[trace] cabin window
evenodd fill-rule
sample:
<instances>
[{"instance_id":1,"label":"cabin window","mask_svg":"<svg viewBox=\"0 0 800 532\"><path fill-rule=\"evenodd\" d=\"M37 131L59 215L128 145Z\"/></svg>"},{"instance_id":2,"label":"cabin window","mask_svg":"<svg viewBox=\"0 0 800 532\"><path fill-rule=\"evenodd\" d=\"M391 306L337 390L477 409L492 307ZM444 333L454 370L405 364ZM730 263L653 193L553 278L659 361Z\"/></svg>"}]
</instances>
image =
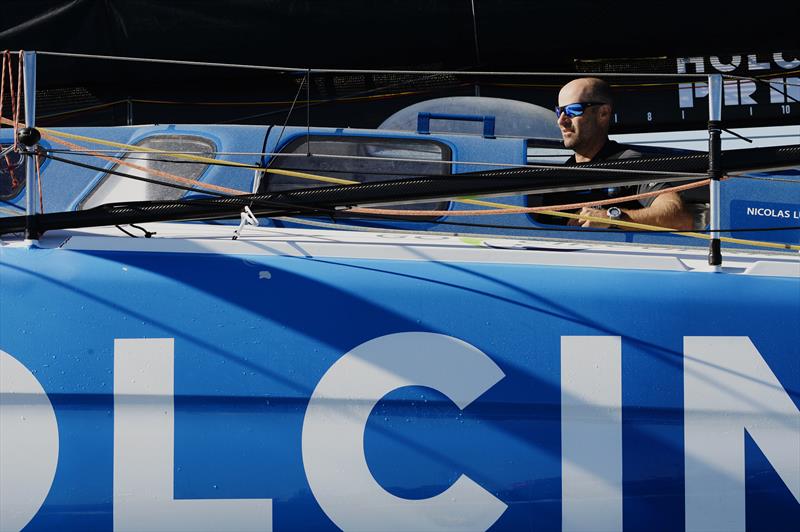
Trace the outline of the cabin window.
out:
<instances>
[{"instance_id":1,"label":"cabin window","mask_svg":"<svg viewBox=\"0 0 800 532\"><path fill-rule=\"evenodd\" d=\"M116 164L112 170L161 182L174 183L169 178L158 174L165 173L193 180L197 179L207 170L208 164L191 162L184 159L176 158L172 153L186 153L206 157L214 157L215 146L210 140L200 137L184 135L156 135L144 139L135 145L156 151L152 152L130 152L124 156L123 160L142 168ZM158 184L140 181L110 174L106 174L97 184L81 204L83 210L107 203L127 201L156 200L175 200L186 194L185 190ZM175 183L185 186L185 183ZM148 170L156 172L151 174Z\"/></svg>"},{"instance_id":2,"label":"cabin window","mask_svg":"<svg viewBox=\"0 0 800 532\"><path fill-rule=\"evenodd\" d=\"M25 182L26 174L24 163L24 157L19 153L13 150L0 157L0 199L10 199L16 196L24 186ZM0 151L7 149L10 145L0 144Z\"/></svg>"},{"instance_id":3,"label":"cabin window","mask_svg":"<svg viewBox=\"0 0 800 532\"><path fill-rule=\"evenodd\" d=\"M291 170L362 183L393 180L424 175L450 175L452 165L439 162L452 160L450 148L440 142L414 139L392 139L369 137L310 136L310 150L306 136L295 139L282 148L279 155L273 158L269 168ZM304 188L327 186L332 184L310 179L267 173L259 186L259 192L279 192ZM439 201L386 206L393 209L442 210L448 209L449 201ZM434 220L439 217L433 216L425 220Z\"/></svg>"}]
</instances>

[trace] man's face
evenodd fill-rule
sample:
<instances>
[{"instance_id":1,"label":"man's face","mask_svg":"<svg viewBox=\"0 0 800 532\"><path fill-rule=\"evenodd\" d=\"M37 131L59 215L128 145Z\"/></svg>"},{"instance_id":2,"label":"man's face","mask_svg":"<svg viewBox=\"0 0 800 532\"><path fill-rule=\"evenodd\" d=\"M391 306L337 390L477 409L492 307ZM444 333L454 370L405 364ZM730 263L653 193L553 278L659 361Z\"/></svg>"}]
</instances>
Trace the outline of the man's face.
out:
<instances>
[{"instance_id":1,"label":"man's face","mask_svg":"<svg viewBox=\"0 0 800 532\"><path fill-rule=\"evenodd\" d=\"M600 110L607 106L588 106L581 116L571 117L564 113L556 120L561 132L565 147L580 153L584 149L597 144L601 138L604 143L607 134L608 118ZM559 94L558 105L563 106L574 103L592 101L585 86L577 80L563 87Z\"/></svg>"}]
</instances>

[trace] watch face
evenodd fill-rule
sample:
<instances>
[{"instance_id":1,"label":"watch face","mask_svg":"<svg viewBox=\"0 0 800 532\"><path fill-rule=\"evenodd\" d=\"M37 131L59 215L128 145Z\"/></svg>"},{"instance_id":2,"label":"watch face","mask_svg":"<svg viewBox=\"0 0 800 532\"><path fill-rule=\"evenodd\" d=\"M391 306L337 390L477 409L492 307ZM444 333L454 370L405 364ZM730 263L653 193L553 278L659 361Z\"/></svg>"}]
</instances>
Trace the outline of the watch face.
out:
<instances>
[{"instance_id":1,"label":"watch face","mask_svg":"<svg viewBox=\"0 0 800 532\"><path fill-rule=\"evenodd\" d=\"M620 218L622 213L621 211L622 210L617 207L612 207L607 210L607 215L609 218L616 219Z\"/></svg>"}]
</instances>

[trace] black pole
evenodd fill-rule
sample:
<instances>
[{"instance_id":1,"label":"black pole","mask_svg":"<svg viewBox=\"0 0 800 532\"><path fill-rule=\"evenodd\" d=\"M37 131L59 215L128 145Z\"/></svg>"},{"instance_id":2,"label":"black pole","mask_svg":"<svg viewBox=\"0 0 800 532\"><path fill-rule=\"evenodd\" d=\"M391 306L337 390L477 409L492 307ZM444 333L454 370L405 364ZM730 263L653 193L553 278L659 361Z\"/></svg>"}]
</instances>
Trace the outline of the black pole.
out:
<instances>
[{"instance_id":1,"label":"black pole","mask_svg":"<svg viewBox=\"0 0 800 532\"><path fill-rule=\"evenodd\" d=\"M709 138L709 169L708 173L711 180L710 189L718 188L720 184L720 179L723 174L721 166L721 122L717 120L711 120L708 122ZM711 239L709 245L708 260L708 264L712 266L721 266L722 262L720 234L718 224L713 224L712 230L718 230L711 233Z\"/></svg>"}]
</instances>

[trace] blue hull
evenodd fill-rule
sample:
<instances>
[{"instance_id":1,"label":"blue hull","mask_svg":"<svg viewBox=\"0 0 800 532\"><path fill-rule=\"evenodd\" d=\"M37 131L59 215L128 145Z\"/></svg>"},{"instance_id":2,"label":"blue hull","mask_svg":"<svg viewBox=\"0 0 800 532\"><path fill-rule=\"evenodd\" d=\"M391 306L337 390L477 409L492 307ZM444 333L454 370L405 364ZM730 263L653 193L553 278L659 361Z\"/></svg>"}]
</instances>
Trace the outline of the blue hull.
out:
<instances>
[{"instance_id":1,"label":"blue hull","mask_svg":"<svg viewBox=\"0 0 800 532\"><path fill-rule=\"evenodd\" d=\"M497 260L412 260L273 254L266 243L255 253L177 253L165 251L2 248L0 348L35 377L49 400L57 422L56 463L51 487L39 472L43 501L25 530L152 529L159 518L167 530L212 528L234 530L436 529L547 530L586 529L587 522L626 531L700 529L715 523L755 530L794 530L800 519L800 457L792 457L795 436L800 441L800 277L550 265L506 260L509 251L497 251ZM724 419L742 419L735 437L744 454L724 463L744 470L744 478L704 461L695 416L708 415L707 430ZM764 374L741 375L735 363L719 366L697 354L716 350L738 354ZM761 386L778 399L742 409L737 401ZM728 410L714 411L714 389L733 394ZM363 431L363 449L346 445ZM457 486L471 502L466 506L453 495ZM3 393L4 407L13 402L13 394ZM24 453L13 461L33 464Z\"/></svg>"}]
</instances>

